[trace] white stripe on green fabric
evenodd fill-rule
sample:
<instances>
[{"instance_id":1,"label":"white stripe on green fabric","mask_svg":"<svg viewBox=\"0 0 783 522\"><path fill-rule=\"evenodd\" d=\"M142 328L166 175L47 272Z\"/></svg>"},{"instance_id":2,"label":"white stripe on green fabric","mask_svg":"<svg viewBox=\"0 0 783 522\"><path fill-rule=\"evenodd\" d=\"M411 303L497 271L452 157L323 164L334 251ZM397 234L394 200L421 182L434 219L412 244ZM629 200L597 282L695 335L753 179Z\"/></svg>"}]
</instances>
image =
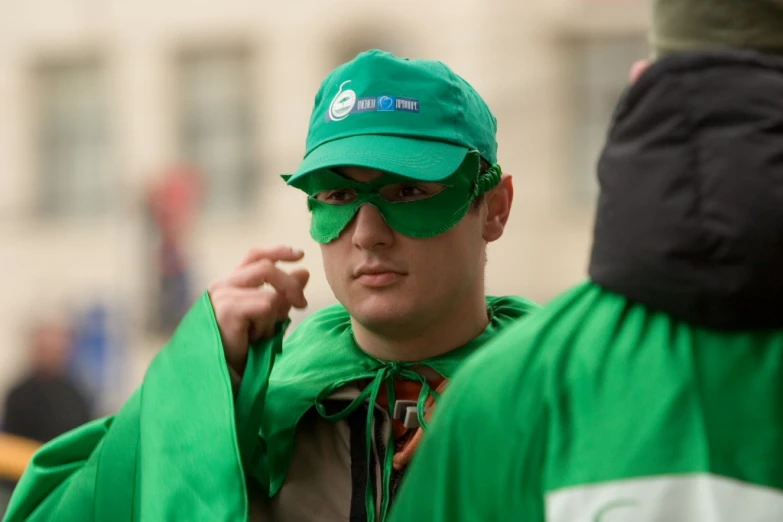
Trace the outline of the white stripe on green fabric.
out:
<instances>
[{"instance_id":1,"label":"white stripe on green fabric","mask_svg":"<svg viewBox=\"0 0 783 522\"><path fill-rule=\"evenodd\" d=\"M783 521L783 491L706 473L684 475L665 475L616 481L565 488L546 494L546 522L774 522Z\"/></svg>"}]
</instances>

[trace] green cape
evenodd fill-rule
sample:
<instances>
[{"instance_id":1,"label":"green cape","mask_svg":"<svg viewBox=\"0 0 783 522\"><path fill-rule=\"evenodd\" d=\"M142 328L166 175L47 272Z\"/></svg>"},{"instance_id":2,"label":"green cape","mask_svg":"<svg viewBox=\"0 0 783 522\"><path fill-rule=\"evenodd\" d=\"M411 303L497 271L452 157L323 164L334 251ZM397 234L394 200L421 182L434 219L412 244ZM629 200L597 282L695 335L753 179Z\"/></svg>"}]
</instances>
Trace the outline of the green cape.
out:
<instances>
[{"instance_id":1,"label":"green cape","mask_svg":"<svg viewBox=\"0 0 783 522\"><path fill-rule=\"evenodd\" d=\"M235 400L216 321L206 292L188 313L170 342L152 362L141 386L116 415L97 420L47 443L37 452L14 492L4 522L71 521L117 522L219 520L223 522L246 522L248 509L245 469L276 493L286 477L297 420L323 397L342 383L366 376L402 374L406 370L396 363L384 363L366 355L354 345L348 313L338 305L311 315L283 344L282 337L289 322L278 323L275 337L251 346L247 370ZM498 330L537 307L521 298L487 298L493 313L492 323L481 337L455 352L423 363L449 377L458 364ZM282 349L282 354L272 373L272 365Z\"/></svg>"},{"instance_id":2,"label":"green cape","mask_svg":"<svg viewBox=\"0 0 783 522\"><path fill-rule=\"evenodd\" d=\"M423 425L422 408L428 392L434 395L425 379L410 369L415 366L427 366L449 379L460 364L501 330L537 307L532 303L519 297L487 297L487 303L490 314L490 323L481 335L463 347L439 357L411 364L378 360L359 349L354 340L349 315L343 307L338 305L327 308L309 318L288 339L271 375L261 433L267 449L254 464L253 475L268 488L270 497L275 495L284 482L291 457L296 426L304 414L314 406L326 417L336 420L342 418L368 399L374 404L380 386L391 384L393 377L398 376L422 382L424 390L419 399L419 419ZM362 379L374 380L353 404L338 414L328 417L322 407L322 401L343 385ZM382 517L388 507L388 490L393 452L386 452ZM374 493L369 490L366 500L371 520L375 504ZM373 416L368 416L367 437L371 437L372 429L370 423ZM388 386L390 405L394 402L393 388ZM367 452L371 451L371 445L367 444Z\"/></svg>"},{"instance_id":3,"label":"green cape","mask_svg":"<svg viewBox=\"0 0 783 522\"><path fill-rule=\"evenodd\" d=\"M268 376L275 353L280 351L286 323L279 324L274 338L255 347L249 357L247 373L258 378L243 380L240 395L235 404L218 328L206 293L188 313L172 339L151 364L140 387L116 415L91 422L46 444L36 453L14 492L4 522L30 521L103 521L107 522L213 520L229 522L246 522L247 498L242 464L254 453L258 443L257 430Z\"/></svg>"}]
</instances>

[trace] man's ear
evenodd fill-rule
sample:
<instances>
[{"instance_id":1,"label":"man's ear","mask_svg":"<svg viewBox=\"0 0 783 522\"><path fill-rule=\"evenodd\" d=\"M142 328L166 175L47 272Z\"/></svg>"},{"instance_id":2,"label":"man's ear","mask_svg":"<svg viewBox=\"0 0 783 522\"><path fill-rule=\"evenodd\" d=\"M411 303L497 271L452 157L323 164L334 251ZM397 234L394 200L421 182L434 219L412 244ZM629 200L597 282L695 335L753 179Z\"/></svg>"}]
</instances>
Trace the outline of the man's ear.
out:
<instances>
[{"instance_id":1,"label":"man's ear","mask_svg":"<svg viewBox=\"0 0 783 522\"><path fill-rule=\"evenodd\" d=\"M483 236L484 240L488 242L495 241L501 237L509 217L514 193L512 179L511 175L503 174L498 185L486 194L485 204L487 208L486 217L484 221Z\"/></svg>"}]
</instances>

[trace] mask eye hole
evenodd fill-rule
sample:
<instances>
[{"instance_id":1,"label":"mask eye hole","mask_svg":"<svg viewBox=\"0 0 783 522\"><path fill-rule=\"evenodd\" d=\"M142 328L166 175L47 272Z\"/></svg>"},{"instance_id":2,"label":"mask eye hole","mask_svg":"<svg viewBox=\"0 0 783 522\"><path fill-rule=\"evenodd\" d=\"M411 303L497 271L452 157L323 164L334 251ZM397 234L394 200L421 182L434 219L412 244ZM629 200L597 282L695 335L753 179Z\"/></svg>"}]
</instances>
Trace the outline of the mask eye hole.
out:
<instances>
[{"instance_id":1,"label":"mask eye hole","mask_svg":"<svg viewBox=\"0 0 783 522\"><path fill-rule=\"evenodd\" d=\"M389 202L409 202L427 199L436 195L446 189L445 185L437 183L417 182L411 183L398 183L383 186L379 192L382 199Z\"/></svg>"},{"instance_id":2,"label":"mask eye hole","mask_svg":"<svg viewBox=\"0 0 783 522\"><path fill-rule=\"evenodd\" d=\"M316 194L315 198L319 201L333 205L345 205L357 201L357 194L355 190L351 189L333 189L331 190L322 191Z\"/></svg>"}]
</instances>

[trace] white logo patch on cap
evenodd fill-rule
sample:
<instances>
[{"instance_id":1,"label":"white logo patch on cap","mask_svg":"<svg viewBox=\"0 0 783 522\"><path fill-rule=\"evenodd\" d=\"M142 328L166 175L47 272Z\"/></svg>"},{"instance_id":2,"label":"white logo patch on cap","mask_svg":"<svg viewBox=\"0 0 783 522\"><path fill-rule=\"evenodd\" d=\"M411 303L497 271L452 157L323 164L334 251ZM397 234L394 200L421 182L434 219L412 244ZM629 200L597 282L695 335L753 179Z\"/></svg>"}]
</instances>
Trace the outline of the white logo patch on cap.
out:
<instances>
[{"instance_id":1,"label":"white logo patch on cap","mask_svg":"<svg viewBox=\"0 0 783 522\"><path fill-rule=\"evenodd\" d=\"M343 88L346 84L351 82L351 79L341 84L337 94L333 99L330 105L328 114L330 119L334 121L339 121L345 119L351 112L356 104L357 96L355 92L349 89L343 90Z\"/></svg>"}]
</instances>

